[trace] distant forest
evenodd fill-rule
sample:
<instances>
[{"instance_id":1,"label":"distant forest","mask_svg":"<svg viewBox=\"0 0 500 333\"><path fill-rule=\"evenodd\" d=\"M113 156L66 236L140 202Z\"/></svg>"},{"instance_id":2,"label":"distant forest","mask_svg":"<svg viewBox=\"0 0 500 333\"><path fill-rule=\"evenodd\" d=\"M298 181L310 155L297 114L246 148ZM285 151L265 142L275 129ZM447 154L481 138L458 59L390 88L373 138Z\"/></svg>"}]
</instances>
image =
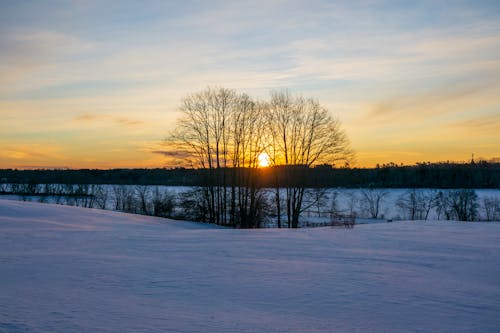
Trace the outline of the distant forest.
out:
<instances>
[{"instance_id":1,"label":"distant forest","mask_svg":"<svg viewBox=\"0 0 500 333\"><path fill-rule=\"evenodd\" d=\"M339 187L352 188L372 187L385 188L500 188L500 163L482 162L461 164L455 163L422 163L412 166L399 166L394 164L386 165L375 168L333 168L328 165L322 165L311 168L300 166L288 166L261 168L253 168L187 169L183 168L167 169L114 169L106 170L94 169L62 170L58 169L54 170L45 169L31 170L0 169L0 183L45 184L55 183L64 184L97 184L142 185L195 186L219 185L224 184L238 186L237 180L242 173L254 173L255 187L282 187L299 186L315 188Z\"/></svg>"}]
</instances>

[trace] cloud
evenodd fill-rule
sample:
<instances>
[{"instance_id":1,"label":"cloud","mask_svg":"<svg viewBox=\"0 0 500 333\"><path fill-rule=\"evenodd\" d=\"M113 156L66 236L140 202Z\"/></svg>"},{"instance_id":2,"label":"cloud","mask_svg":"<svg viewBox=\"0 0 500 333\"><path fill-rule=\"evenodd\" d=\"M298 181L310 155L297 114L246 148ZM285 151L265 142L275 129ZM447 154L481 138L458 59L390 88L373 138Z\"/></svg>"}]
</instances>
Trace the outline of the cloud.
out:
<instances>
[{"instance_id":1,"label":"cloud","mask_svg":"<svg viewBox=\"0 0 500 333\"><path fill-rule=\"evenodd\" d=\"M67 166L59 165L18 165L20 166L16 166L16 168L24 170L32 170L43 169L60 170L71 169Z\"/></svg>"},{"instance_id":2,"label":"cloud","mask_svg":"<svg viewBox=\"0 0 500 333\"><path fill-rule=\"evenodd\" d=\"M422 32L407 31L382 33L373 35L373 32L354 32L353 35L328 37L323 36L304 40L296 40L290 44L289 51L292 67L286 71L292 77L312 75L317 79L324 80L350 80L359 81L368 80L373 83L397 80L414 81L421 85L426 81L438 79L442 80L458 76L462 77L467 76L476 79L483 77L489 78L493 77L500 72L500 63L497 58L500 54L500 37L495 34L483 36L458 32L439 32L430 30Z\"/></svg>"},{"instance_id":3,"label":"cloud","mask_svg":"<svg viewBox=\"0 0 500 333\"><path fill-rule=\"evenodd\" d=\"M477 116L465 120L454 122L449 125L450 129L454 129L463 133L470 133L470 132L478 134L492 134L499 135L500 118L500 114L487 115ZM496 145L498 148L499 146L497 143Z\"/></svg>"},{"instance_id":4,"label":"cloud","mask_svg":"<svg viewBox=\"0 0 500 333\"><path fill-rule=\"evenodd\" d=\"M149 154L151 156L157 156L150 159L155 162L156 166L160 165L164 167L182 167L199 165L196 161L196 156L191 152L173 143L162 141L134 141L127 143L131 146L135 146L138 152ZM158 156L162 156L161 160L158 160Z\"/></svg>"},{"instance_id":5,"label":"cloud","mask_svg":"<svg viewBox=\"0 0 500 333\"><path fill-rule=\"evenodd\" d=\"M70 58L78 54L82 54L93 49L92 43L84 42L76 37L61 32L39 29L34 30L23 29L23 30L3 33L0 37L0 81L1 86L0 90L0 94L5 94L9 92L18 91L24 87L31 86L29 82L38 78L35 74L39 75L45 71L51 71L57 69ZM44 84L37 86L39 87L47 84L47 77L44 77ZM31 80L24 81L28 76Z\"/></svg>"},{"instance_id":6,"label":"cloud","mask_svg":"<svg viewBox=\"0 0 500 333\"><path fill-rule=\"evenodd\" d=\"M170 158L180 159L193 157L193 154L189 151L183 149L175 144L168 143L165 141L140 141L136 142L129 142L129 144L137 147L138 151L150 153L164 156Z\"/></svg>"},{"instance_id":7,"label":"cloud","mask_svg":"<svg viewBox=\"0 0 500 333\"><path fill-rule=\"evenodd\" d=\"M96 115L88 114L83 114L78 116L74 119L78 122L83 122L94 121L100 118Z\"/></svg>"},{"instance_id":8,"label":"cloud","mask_svg":"<svg viewBox=\"0 0 500 333\"><path fill-rule=\"evenodd\" d=\"M145 121L122 116L102 115L90 114L84 113L74 118L74 121L81 123L86 123L90 122L95 123L108 124L110 123L124 127L134 127L144 125Z\"/></svg>"},{"instance_id":9,"label":"cloud","mask_svg":"<svg viewBox=\"0 0 500 333\"><path fill-rule=\"evenodd\" d=\"M38 163L42 162L58 160L64 160L65 158L61 146L50 143L41 144L37 143L18 143L16 144L1 142L3 147L1 151L1 158L10 161L28 161L33 162L37 161Z\"/></svg>"},{"instance_id":10,"label":"cloud","mask_svg":"<svg viewBox=\"0 0 500 333\"><path fill-rule=\"evenodd\" d=\"M141 120L127 118L125 117L112 117L113 121L117 124L128 127L141 125L145 124L145 122Z\"/></svg>"},{"instance_id":11,"label":"cloud","mask_svg":"<svg viewBox=\"0 0 500 333\"><path fill-rule=\"evenodd\" d=\"M182 159L192 158L193 156L193 154L187 151L183 151L163 150L154 150L150 152L154 154L159 154L169 158Z\"/></svg>"},{"instance_id":12,"label":"cloud","mask_svg":"<svg viewBox=\"0 0 500 333\"><path fill-rule=\"evenodd\" d=\"M406 123L417 120L428 120L432 118L442 118L446 115L477 111L488 107L494 107L500 105L500 97L495 93L500 87L500 82L482 82L474 84L451 84L413 94L403 95L387 98L381 101L373 103L365 107L365 111L358 117L357 122L369 122L373 121L382 122Z\"/></svg>"}]
</instances>

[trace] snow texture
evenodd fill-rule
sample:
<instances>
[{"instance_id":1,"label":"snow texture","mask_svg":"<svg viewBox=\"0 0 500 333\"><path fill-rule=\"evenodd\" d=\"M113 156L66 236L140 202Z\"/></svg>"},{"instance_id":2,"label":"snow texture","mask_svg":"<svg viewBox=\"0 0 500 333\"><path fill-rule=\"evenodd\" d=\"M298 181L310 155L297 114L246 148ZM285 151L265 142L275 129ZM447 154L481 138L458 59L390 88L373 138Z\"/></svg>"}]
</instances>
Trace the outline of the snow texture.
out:
<instances>
[{"instance_id":1,"label":"snow texture","mask_svg":"<svg viewBox=\"0 0 500 333\"><path fill-rule=\"evenodd\" d=\"M320 228L292 230L281 229L241 230L224 229L207 225L83 208L0 200L0 332L350 332L498 332L500 325L500 223L422 222L399 222L362 225L349 229Z\"/></svg>"}]
</instances>

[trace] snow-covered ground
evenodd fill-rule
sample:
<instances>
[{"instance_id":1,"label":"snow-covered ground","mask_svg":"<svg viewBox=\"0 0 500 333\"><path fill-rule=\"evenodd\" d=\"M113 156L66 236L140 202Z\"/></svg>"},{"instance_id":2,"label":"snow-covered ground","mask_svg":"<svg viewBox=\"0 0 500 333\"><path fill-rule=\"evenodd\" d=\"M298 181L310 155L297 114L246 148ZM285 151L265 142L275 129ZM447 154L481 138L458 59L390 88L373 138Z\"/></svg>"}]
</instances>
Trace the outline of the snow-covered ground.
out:
<instances>
[{"instance_id":1,"label":"snow-covered ground","mask_svg":"<svg viewBox=\"0 0 500 333\"><path fill-rule=\"evenodd\" d=\"M500 324L500 223L420 222L396 222L357 226L353 229L322 228L291 230L284 229L236 230L109 211L45 204L0 200L0 332L354 332L498 332Z\"/></svg>"}]
</instances>

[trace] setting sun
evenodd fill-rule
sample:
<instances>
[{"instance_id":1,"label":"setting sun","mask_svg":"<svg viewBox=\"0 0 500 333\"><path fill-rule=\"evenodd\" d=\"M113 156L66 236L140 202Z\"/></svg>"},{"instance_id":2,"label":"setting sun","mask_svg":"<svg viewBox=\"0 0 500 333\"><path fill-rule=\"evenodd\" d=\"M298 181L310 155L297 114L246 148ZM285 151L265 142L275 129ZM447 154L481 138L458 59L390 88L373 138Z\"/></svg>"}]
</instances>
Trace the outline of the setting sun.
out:
<instances>
[{"instance_id":1,"label":"setting sun","mask_svg":"<svg viewBox=\"0 0 500 333\"><path fill-rule=\"evenodd\" d=\"M258 157L258 166L261 167L268 167L270 164L270 158L268 154L264 152L262 152Z\"/></svg>"}]
</instances>

